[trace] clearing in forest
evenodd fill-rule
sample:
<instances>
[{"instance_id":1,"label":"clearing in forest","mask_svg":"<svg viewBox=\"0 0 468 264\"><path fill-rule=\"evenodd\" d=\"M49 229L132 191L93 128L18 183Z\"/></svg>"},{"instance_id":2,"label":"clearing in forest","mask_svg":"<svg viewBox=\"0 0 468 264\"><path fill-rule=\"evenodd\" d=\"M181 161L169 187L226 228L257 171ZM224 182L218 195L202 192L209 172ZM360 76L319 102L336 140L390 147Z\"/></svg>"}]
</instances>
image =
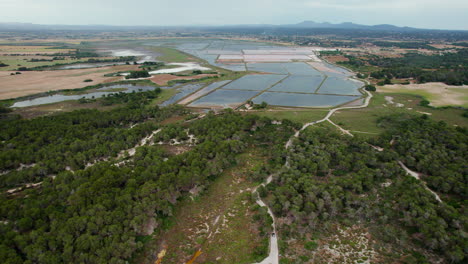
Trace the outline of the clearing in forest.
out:
<instances>
[{"instance_id":1,"label":"clearing in forest","mask_svg":"<svg viewBox=\"0 0 468 264\"><path fill-rule=\"evenodd\" d=\"M429 100L432 106L459 106L468 107L468 86L453 86L437 82L432 83L416 84L402 85L398 84L390 85L380 86L376 89L380 92L389 93L399 93L417 95Z\"/></svg>"}]
</instances>

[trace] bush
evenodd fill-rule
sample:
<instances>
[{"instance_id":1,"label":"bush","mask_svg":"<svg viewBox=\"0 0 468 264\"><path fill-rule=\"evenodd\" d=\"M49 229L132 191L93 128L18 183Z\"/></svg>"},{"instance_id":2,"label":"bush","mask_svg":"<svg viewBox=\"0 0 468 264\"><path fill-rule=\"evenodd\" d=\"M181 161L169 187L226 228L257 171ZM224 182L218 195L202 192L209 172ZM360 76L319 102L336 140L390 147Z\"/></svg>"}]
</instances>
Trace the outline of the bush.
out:
<instances>
[{"instance_id":1,"label":"bush","mask_svg":"<svg viewBox=\"0 0 468 264\"><path fill-rule=\"evenodd\" d=\"M265 109L268 105L267 103L263 101L261 104L255 104L253 105L253 109Z\"/></svg>"},{"instance_id":2,"label":"bush","mask_svg":"<svg viewBox=\"0 0 468 264\"><path fill-rule=\"evenodd\" d=\"M309 241L304 244L304 248L308 250L315 250L318 246L318 244L314 241Z\"/></svg>"},{"instance_id":3,"label":"bush","mask_svg":"<svg viewBox=\"0 0 468 264\"><path fill-rule=\"evenodd\" d=\"M143 70L141 71L131 71L129 75L124 78L128 79L139 78L150 77L150 75L148 71Z\"/></svg>"},{"instance_id":4,"label":"bush","mask_svg":"<svg viewBox=\"0 0 468 264\"><path fill-rule=\"evenodd\" d=\"M0 114L3 114L8 113L13 111L9 108L4 106L2 106L0 105Z\"/></svg>"},{"instance_id":5,"label":"bush","mask_svg":"<svg viewBox=\"0 0 468 264\"><path fill-rule=\"evenodd\" d=\"M424 99L420 101L419 105L422 106L428 107L430 103L428 100Z\"/></svg>"},{"instance_id":6,"label":"bush","mask_svg":"<svg viewBox=\"0 0 468 264\"><path fill-rule=\"evenodd\" d=\"M93 82L93 80L91 79L86 79L82 82Z\"/></svg>"},{"instance_id":7,"label":"bush","mask_svg":"<svg viewBox=\"0 0 468 264\"><path fill-rule=\"evenodd\" d=\"M366 85L365 88L365 90L374 92L375 90L376 92L376 87L373 85Z\"/></svg>"}]
</instances>

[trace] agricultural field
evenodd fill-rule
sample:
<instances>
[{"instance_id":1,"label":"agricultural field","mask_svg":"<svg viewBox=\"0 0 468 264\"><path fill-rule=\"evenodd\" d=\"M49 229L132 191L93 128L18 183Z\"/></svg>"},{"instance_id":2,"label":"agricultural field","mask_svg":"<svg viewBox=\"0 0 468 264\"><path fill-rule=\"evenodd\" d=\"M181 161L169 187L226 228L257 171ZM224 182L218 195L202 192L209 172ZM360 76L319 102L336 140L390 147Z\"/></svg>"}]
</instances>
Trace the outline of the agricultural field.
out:
<instances>
[{"instance_id":1,"label":"agricultural field","mask_svg":"<svg viewBox=\"0 0 468 264\"><path fill-rule=\"evenodd\" d=\"M105 77L104 74L122 71L128 71L137 69L137 66L129 65L123 65L121 66L114 66L95 69L78 69L68 70L46 71L25 71L20 74L12 75L8 72L0 72L0 80L1 84L0 89L0 99L6 99L19 97L34 94L57 90L82 88L94 84L115 82L124 78L118 76L114 77ZM92 83L83 81L88 79L92 80Z\"/></svg>"}]
</instances>

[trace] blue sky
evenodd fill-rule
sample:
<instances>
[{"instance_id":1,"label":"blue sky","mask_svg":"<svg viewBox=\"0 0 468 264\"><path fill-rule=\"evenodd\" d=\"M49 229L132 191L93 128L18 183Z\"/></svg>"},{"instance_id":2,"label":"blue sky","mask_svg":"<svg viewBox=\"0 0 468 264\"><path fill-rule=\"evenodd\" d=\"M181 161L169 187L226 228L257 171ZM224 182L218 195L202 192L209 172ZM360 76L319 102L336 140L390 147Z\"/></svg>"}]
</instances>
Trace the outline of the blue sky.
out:
<instances>
[{"instance_id":1,"label":"blue sky","mask_svg":"<svg viewBox=\"0 0 468 264\"><path fill-rule=\"evenodd\" d=\"M0 0L0 22L27 22L41 24L77 24L81 25L92 24L121 25L216 25L239 24L290 24L308 20L319 22L330 22L334 23L351 22L370 25L381 24L392 24L400 26L408 26L424 28L449 29L463 29L468 30L468 0L321 0L174 0L138 0L134 1L124 0Z\"/></svg>"}]
</instances>

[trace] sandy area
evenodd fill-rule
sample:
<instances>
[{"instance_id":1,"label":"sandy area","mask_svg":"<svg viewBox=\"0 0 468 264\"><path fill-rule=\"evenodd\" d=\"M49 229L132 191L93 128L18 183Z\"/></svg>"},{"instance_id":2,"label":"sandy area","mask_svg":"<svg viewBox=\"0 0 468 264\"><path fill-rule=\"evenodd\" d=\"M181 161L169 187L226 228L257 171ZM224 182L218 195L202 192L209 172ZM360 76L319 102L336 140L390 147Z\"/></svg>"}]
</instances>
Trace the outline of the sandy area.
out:
<instances>
[{"instance_id":1,"label":"sandy area","mask_svg":"<svg viewBox=\"0 0 468 264\"><path fill-rule=\"evenodd\" d=\"M378 92L397 93L406 93L411 94L420 95L428 99L433 106L445 106L449 105L466 106L468 103L468 86L453 86L447 85L443 83L424 83L426 84L392 85L388 85L376 87Z\"/></svg>"},{"instance_id":2,"label":"sandy area","mask_svg":"<svg viewBox=\"0 0 468 264\"><path fill-rule=\"evenodd\" d=\"M205 77L217 76L215 75L217 74L203 74L192 76L177 76L169 74L157 74L159 75L155 75L150 78L149 79L153 82L159 85L166 85L169 81L174 80L180 80L185 79L183 80L199 79Z\"/></svg>"},{"instance_id":3,"label":"sandy area","mask_svg":"<svg viewBox=\"0 0 468 264\"><path fill-rule=\"evenodd\" d=\"M121 71L136 70L138 66L128 65L122 65L120 66L114 66L98 68L88 69L60 70L52 71L26 71L19 75L10 75L11 71L0 72L0 99L14 98L49 91L67 89L74 89L102 83L117 81L122 79L122 77L104 77L104 74L108 73ZM94 82L82 82L86 79L92 79Z\"/></svg>"}]
</instances>

